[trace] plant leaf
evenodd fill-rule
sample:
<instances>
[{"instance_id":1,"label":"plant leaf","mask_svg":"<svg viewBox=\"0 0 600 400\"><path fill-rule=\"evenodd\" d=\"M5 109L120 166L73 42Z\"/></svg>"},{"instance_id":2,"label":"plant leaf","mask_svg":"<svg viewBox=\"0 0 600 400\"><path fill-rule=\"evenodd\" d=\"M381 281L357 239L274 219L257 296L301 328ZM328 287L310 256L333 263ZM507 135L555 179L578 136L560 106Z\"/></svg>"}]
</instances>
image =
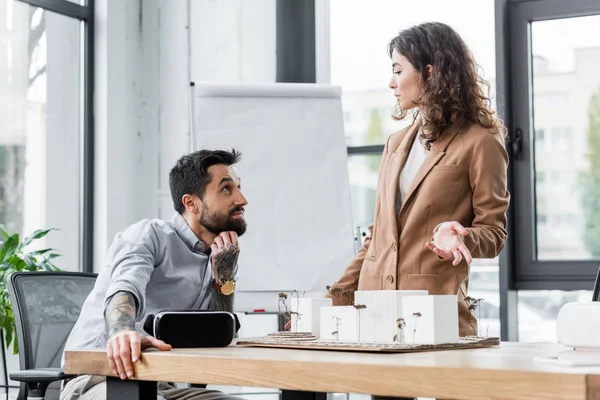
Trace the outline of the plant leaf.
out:
<instances>
[{"instance_id":1,"label":"plant leaf","mask_svg":"<svg viewBox=\"0 0 600 400\"><path fill-rule=\"evenodd\" d=\"M45 249L39 250L27 253L30 254L28 255L35 256L42 255L48 252L49 251L54 250L51 248L47 248Z\"/></svg>"},{"instance_id":2,"label":"plant leaf","mask_svg":"<svg viewBox=\"0 0 600 400\"><path fill-rule=\"evenodd\" d=\"M37 268L37 267L35 258L31 257L30 255L26 255L23 260L26 268L22 268L25 269L26 269L30 271L34 271L39 268Z\"/></svg>"},{"instance_id":3,"label":"plant leaf","mask_svg":"<svg viewBox=\"0 0 600 400\"><path fill-rule=\"evenodd\" d=\"M22 259L17 257L16 259L17 261L11 264L12 268L7 269L7 273L17 272L19 271L28 270L28 266L26 262Z\"/></svg>"},{"instance_id":4,"label":"plant leaf","mask_svg":"<svg viewBox=\"0 0 600 400\"><path fill-rule=\"evenodd\" d=\"M0 224L0 230L6 239L5 243L0 243L0 327L4 332L7 351L12 344L14 354L18 354L19 346L15 328L14 314L7 290L7 280L11 273L19 271L35 271L44 270L61 271L58 267L53 264L52 260L62 255L50 248L24 253L23 249L32 242L45 236L53 229L37 230L20 243L19 234L8 235L4 226ZM64 296L61 288L49 287L40 281L40 288L33 294L41 299L47 299L51 304L54 298ZM31 317L39 324L50 318L55 318L53 309L41 309ZM63 312L62 318L66 318L75 313L80 313L79 309L70 311L68 307Z\"/></svg>"},{"instance_id":5,"label":"plant leaf","mask_svg":"<svg viewBox=\"0 0 600 400\"><path fill-rule=\"evenodd\" d=\"M37 230L35 231L29 236L24 239L20 246L21 249L25 248L28 244L30 244L33 240L41 238L47 235L50 231L55 230L52 228L45 230Z\"/></svg>"},{"instance_id":6,"label":"plant leaf","mask_svg":"<svg viewBox=\"0 0 600 400\"><path fill-rule=\"evenodd\" d=\"M17 355L19 350L19 345L18 338L19 337L15 336L13 344L13 354L16 355ZM8 347L7 348L8 350Z\"/></svg>"},{"instance_id":7,"label":"plant leaf","mask_svg":"<svg viewBox=\"0 0 600 400\"><path fill-rule=\"evenodd\" d=\"M5 324L3 328L5 332L6 336L6 348L8 349L11 347L9 347L12 341L13 335L13 331L12 324L8 323L6 324Z\"/></svg>"},{"instance_id":8,"label":"plant leaf","mask_svg":"<svg viewBox=\"0 0 600 400\"><path fill-rule=\"evenodd\" d=\"M17 254L15 254L7 260L5 261L10 265L8 266L12 265L14 268L14 266L19 264L22 260Z\"/></svg>"},{"instance_id":9,"label":"plant leaf","mask_svg":"<svg viewBox=\"0 0 600 400\"><path fill-rule=\"evenodd\" d=\"M18 233L9 237L5 243L4 243L0 249L0 263L7 259L13 256L19 244L19 235Z\"/></svg>"},{"instance_id":10,"label":"plant leaf","mask_svg":"<svg viewBox=\"0 0 600 400\"><path fill-rule=\"evenodd\" d=\"M5 226L6 225L0 224L0 229L2 233L2 234L7 240L10 236L7 231L5 227Z\"/></svg>"}]
</instances>

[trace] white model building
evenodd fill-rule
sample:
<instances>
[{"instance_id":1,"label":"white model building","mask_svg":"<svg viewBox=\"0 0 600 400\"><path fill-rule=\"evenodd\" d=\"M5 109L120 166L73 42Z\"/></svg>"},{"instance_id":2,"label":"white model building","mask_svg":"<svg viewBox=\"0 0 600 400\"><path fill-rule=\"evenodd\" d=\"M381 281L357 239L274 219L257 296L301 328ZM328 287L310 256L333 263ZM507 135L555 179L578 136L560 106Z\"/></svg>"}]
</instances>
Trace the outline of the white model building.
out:
<instances>
[{"instance_id":1,"label":"white model building","mask_svg":"<svg viewBox=\"0 0 600 400\"><path fill-rule=\"evenodd\" d=\"M458 318L458 304L457 295L430 295L428 296L406 296L403 300L403 314L406 322L405 335L405 340L406 344L432 344L451 343L458 342L459 335Z\"/></svg>"},{"instance_id":2,"label":"white model building","mask_svg":"<svg viewBox=\"0 0 600 400\"><path fill-rule=\"evenodd\" d=\"M398 319L403 318L406 325L404 329L404 344L429 344L452 343L458 342L458 304L456 295L429 295L426 290L394 291L375 290L377 291L355 291L355 306L326 306L320 307L320 326L319 335L321 340L337 340L345 342L379 343L390 344L398 337ZM315 317L316 303L310 306L311 312L311 319Z\"/></svg>"},{"instance_id":3,"label":"white model building","mask_svg":"<svg viewBox=\"0 0 600 400\"><path fill-rule=\"evenodd\" d=\"M291 317L291 330L297 332L311 332L314 336L319 337L320 331L320 311L322 307L332 306L332 298L291 298L291 311L295 313Z\"/></svg>"},{"instance_id":4,"label":"white model building","mask_svg":"<svg viewBox=\"0 0 600 400\"><path fill-rule=\"evenodd\" d=\"M320 337L321 340L347 342L359 342L358 319L358 310L353 306L329 306L321 308Z\"/></svg>"},{"instance_id":5,"label":"white model building","mask_svg":"<svg viewBox=\"0 0 600 400\"><path fill-rule=\"evenodd\" d=\"M393 291L381 290L376 290L372 291L359 291L355 292L355 305L365 305L367 308L361 311L360 322L360 341L370 343L393 343L397 330L397 319L403 316L403 299L407 296L419 297L420 296L426 297L429 293L424 290L397 290Z\"/></svg>"}]
</instances>

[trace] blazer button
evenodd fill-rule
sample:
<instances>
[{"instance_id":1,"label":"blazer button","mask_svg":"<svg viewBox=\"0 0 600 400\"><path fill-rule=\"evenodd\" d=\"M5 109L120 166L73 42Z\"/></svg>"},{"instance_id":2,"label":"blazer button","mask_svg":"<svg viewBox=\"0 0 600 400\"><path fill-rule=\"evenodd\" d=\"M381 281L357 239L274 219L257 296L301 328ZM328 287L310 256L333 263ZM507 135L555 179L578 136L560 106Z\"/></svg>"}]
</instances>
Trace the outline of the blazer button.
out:
<instances>
[{"instance_id":1,"label":"blazer button","mask_svg":"<svg viewBox=\"0 0 600 400\"><path fill-rule=\"evenodd\" d=\"M397 246L395 241L392 246L393 247L393 251L396 252L397 250Z\"/></svg>"},{"instance_id":2,"label":"blazer button","mask_svg":"<svg viewBox=\"0 0 600 400\"><path fill-rule=\"evenodd\" d=\"M393 283L394 281L394 279L392 275L388 275L387 278L386 278L389 283Z\"/></svg>"}]
</instances>

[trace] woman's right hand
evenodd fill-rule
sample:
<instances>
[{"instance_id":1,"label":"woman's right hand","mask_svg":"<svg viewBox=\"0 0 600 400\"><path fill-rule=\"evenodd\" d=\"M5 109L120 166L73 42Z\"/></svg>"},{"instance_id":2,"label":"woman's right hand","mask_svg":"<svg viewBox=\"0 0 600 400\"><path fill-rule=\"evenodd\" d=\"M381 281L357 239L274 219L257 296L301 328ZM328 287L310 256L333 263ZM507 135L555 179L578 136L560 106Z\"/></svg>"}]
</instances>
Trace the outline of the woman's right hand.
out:
<instances>
[{"instance_id":1,"label":"woman's right hand","mask_svg":"<svg viewBox=\"0 0 600 400\"><path fill-rule=\"evenodd\" d=\"M463 240L463 236L467 236L469 233L461 224L455 221L450 222L445 222L437 226L434 231L433 240L430 242L426 243L426 246L439 257L445 260L453 260L453 265L457 266L464 258L469 265L472 261L471 253L465 245Z\"/></svg>"},{"instance_id":2,"label":"woman's right hand","mask_svg":"<svg viewBox=\"0 0 600 400\"><path fill-rule=\"evenodd\" d=\"M171 350L171 346L162 341L150 336L145 336L133 330L124 330L117 333L110 338L107 343L107 356L109 364L114 373L118 375L122 380L134 377L134 371L133 364L139 360L141 351L151 347L155 347L162 351L167 351Z\"/></svg>"}]
</instances>

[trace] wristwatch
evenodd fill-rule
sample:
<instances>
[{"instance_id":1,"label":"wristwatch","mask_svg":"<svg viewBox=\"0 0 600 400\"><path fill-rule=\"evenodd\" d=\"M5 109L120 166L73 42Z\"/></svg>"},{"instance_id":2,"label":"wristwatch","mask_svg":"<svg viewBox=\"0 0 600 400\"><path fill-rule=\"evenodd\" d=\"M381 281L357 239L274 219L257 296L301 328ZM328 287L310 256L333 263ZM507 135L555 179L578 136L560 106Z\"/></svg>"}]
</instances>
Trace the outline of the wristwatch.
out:
<instances>
[{"instance_id":1,"label":"wristwatch","mask_svg":"<svg viewBox=\"0 0 600 400\"><path fill-rule=\"evenodd\" d=\"M213 286L217 292L222 294L226 296L228 296L234 293L236 285L236 282L231 280L225 282L221 284L215 279L213 279Z\"/></svg>"}]
</instances>

